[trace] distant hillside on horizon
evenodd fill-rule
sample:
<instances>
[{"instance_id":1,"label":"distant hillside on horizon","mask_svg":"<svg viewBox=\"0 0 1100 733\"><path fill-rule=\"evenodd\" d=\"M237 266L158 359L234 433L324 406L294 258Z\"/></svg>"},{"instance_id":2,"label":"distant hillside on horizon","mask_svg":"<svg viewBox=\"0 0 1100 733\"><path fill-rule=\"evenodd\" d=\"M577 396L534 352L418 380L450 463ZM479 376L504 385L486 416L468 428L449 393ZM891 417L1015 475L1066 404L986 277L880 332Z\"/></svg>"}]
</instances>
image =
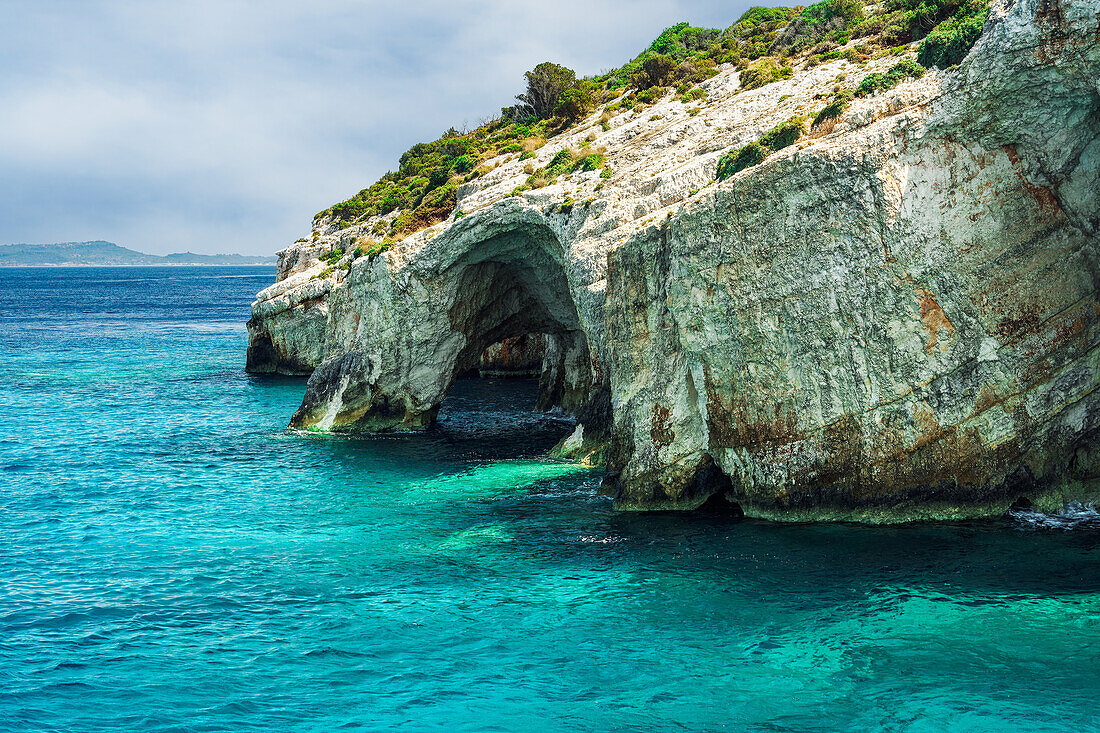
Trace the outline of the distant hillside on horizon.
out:
<instances>
[{"instance_id":1,"label":"distant hillside on horizon","mask_svg":"<svg viewBox=\"0 0 1100 733\"><path fill-rule=\"evenodd\" d=\"M187 252L161 256L142 253L110 242L98 241L56 243L52 244L22 244L0 245L0 267L27 266L142 266L165 265L262 265L275 264L276 256L255 256L235 254L204 255Z\"/></svg>"}]
</instances>

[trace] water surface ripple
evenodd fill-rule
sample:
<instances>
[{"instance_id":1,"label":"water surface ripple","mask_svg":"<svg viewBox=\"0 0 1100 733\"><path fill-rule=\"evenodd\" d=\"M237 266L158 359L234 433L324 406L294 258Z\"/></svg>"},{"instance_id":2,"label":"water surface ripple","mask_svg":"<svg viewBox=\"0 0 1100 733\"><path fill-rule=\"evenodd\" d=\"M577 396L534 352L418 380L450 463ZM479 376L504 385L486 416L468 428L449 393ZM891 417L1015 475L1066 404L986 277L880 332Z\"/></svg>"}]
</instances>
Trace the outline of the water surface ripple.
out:
<instances>
[{"instance_id":1,"label":"water surface ripple","mask_svg":"<svg viewBox=\"0 0 1100 733\"><path fill-rule=\"evenodd\" d=\"M302 379L248 377L242 371L249 301L273 276L271 268L0 269L0 728L11 730L434 730L1079 731L1100 729L1100 549L1096 513L1077 506L1060 519L1023 515L986 523L895 527L781 525L698 516L618 514L597 494L598 474L539 457L570 427L566 420L533 412L534 386L528 382L473 381L456 384L436 428L423 435L351 440L293 434L284 429L304 390Z\"/></svg>"}]
</instances>

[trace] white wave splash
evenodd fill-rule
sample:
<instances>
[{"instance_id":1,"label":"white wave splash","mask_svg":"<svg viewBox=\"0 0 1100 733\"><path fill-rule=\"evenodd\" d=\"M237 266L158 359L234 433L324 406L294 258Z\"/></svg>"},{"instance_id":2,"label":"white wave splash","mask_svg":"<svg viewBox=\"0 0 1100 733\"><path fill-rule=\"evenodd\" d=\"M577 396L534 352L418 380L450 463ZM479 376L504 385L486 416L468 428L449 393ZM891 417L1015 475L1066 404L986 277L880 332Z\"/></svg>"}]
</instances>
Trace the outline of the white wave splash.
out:
<instances>
[{"instance_id":1,"label":"white wave splash","mask_svg":"<svg viewBox=\"0 0 1100 733\"><path fill-rule=\"evenodd\" d=\"M1100 513L1095 506L1082 504L1077 502L1068 502L1060 512L1047 514L1030 509L1014 508L1009 510L1008 515L1012 520L1026 528L1037 529L1068 530L1100 530Z\"/></svg>"}]
</instances>

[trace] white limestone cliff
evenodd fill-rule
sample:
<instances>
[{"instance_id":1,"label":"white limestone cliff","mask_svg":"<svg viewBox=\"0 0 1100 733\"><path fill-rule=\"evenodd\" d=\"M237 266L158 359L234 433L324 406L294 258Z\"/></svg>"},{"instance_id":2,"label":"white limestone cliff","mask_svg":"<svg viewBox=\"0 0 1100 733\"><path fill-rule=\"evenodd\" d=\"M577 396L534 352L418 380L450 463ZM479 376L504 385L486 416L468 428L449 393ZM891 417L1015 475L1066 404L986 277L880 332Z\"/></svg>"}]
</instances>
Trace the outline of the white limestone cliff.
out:
<instances>
[{"instance_id":1,"label":"white limestone cliff","mask_svg":"<svg viewBox=\"0 0 1100 733\"><path fill-rule=\"evenodd\" d=\"M1019 498L1044 508L1100 498L1100 351L1098 232L1100 218L1100 4L1095 0L996 1L981 39L957 70L930 72L878 95L854 99L842 116L722 183L714 182L718 157L792 117L817 112L839 85L890 67L897 56L858 65L834 60L754 90L742 90L734 67L703 83L708 100L699 106L666 99L639 113L621 112L603 130L597 114L540 148L535 165L545 165L560 149L604 148L613 173L575 172L544 188L510 195L527 178L519 156L503 156L492 171L460 188L458 207L466 216L424 229L373 258L350 253L375 222L344 229L322 220L316 237L280 252L279 281L258 295L250 325L250 369L313 374L292 425L330 430L418 429L429 424L455 376L477 366L486 346L529 333L549 334L543 377L544 402L576 412L582 425L565 447L581 455L603 445L610 490L621 508L692 509L717 496L751 515L781 519L852 519L877 522L999 514ZM336 268L321 259L339 247L349 252Z\"/></svg>"}]
</instances>

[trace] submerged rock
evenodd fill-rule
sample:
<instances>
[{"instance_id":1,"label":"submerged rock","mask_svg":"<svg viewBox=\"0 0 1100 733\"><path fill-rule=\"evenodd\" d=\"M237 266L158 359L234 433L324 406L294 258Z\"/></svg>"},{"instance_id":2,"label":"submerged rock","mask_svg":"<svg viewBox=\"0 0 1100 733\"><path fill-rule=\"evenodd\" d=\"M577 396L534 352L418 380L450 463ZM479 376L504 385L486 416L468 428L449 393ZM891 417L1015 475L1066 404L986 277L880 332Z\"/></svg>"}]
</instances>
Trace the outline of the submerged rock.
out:
<instances>
[{"instance_id":1,"label":"submerged rock","mask_svg":"<svg viewBox=\"0 0 1100 733\"><path fill-rule=\"evenodd\" d=\"M875 96L855 99L840 116L722 183L713 183L719 156L796 115L812 114L832 91L838 74L858 71L848 60L828 62L757 89L743 90L732 67L704 83L708 101L698 114L669 98L640 113L621 112L601 128L596 115L539 150L537 164L589 138L606 149L612 178L581 170L540 189L509 195L526 177L516 155L458 191L464 217L430 227L373 256L346 255L335 267L323 257L350 246L367 229L320 222L318 237L280 252L279 281L258 296L250 323L249 369L313 374L292 425L333 430L417 429L429 425L455 376L479 367L487 346L529 334L546 334L541 404L575 413L582 427L560 447L564 454L592 454L598 444L609 474L605 487L623 509L696 509L715 496L746 515L786 520L847 519L876 522L1000 515L1022 496L1043 511L1100 499L1098 236L1100 221L1100 16L1095 0L1021 0L995 3L981 38L957 70L931 72ZM870 61L859 73L886 70L896 59Z\"/></svg>"}]
</instances>

